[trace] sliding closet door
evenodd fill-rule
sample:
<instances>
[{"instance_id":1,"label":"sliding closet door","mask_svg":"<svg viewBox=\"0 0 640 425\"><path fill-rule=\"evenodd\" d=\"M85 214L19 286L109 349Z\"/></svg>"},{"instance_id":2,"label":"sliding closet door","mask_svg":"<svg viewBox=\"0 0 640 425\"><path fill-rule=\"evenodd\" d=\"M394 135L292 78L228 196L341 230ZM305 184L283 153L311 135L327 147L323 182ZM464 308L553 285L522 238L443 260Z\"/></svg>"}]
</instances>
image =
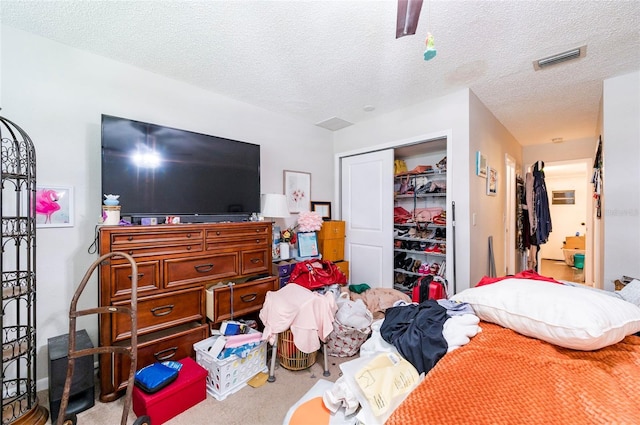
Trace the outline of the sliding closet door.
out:
<instances>
[{"instance_id":1,"label":"sliding closet door","mask_svg":"<svg viewBox=\"0 0 640 425\"><path fill-rule=\"evenodd\" d=\"M391 149L341 158L341 215L347 226L346 258L350 263L350 283L355 284L366 283L372 287L393 288L393 171L394 153Z\"/></svg>"}]
</instances>

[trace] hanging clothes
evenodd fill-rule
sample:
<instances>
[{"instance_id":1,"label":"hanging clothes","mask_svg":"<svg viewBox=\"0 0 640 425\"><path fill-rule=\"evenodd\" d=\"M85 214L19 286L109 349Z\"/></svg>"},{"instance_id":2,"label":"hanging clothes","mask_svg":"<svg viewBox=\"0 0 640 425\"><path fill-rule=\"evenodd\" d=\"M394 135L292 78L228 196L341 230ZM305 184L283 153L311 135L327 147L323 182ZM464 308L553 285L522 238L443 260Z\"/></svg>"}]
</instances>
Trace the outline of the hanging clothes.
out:
<instances>
[{"instance_id":1,"label":"hanging clothes","mask_svg":"<svg viewBox=\"0 0 640 425\"><path fill-rule=\"evenodd\" d=\"M545 177L543 169L544 165L543 161L537 161L533 170L534 183L533 187L534 193L534 203L536 222L536 244L538 246L547 242L549 235L552 230L552 225L549 204L547 191L545 181Z\"/></svg>"}]
</instances>

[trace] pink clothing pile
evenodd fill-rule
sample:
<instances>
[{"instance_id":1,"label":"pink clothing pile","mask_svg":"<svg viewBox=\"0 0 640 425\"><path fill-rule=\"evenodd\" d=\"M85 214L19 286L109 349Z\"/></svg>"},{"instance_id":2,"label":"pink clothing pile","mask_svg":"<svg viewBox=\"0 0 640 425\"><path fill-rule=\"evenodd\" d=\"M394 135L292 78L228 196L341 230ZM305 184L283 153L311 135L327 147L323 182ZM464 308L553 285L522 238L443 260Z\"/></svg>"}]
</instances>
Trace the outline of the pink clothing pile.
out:
<instances>
[{"instance_id":1,"label":"pink clothing pile","mask_svg":"<svg viewBox=\"0 0 640 425\"><path fill-rule=\"evenodd\" d=\"M302 353L311 353L317 351L320 347L320 341L325 341L327 337L333 330L333 324L337 307L334 293L328 292L323 295L296 284L288 284L279 290L267 292L264 304L258 316L264 325L263 335L262 339L267 339L272 345L277 334L290 329L292 333L295 345Z\"/></svg>"}]
</instances>

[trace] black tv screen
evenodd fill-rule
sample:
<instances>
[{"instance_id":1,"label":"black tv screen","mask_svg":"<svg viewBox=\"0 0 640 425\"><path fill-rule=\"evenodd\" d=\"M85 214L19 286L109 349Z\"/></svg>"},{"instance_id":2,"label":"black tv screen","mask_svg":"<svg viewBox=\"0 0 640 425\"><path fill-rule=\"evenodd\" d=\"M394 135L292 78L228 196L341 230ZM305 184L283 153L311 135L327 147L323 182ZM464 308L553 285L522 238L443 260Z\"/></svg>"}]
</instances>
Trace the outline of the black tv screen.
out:
<instances>
[{"instance_id":1,"label":"black tv screen","mask_svg":"<svg viewBox=\"0 0 640 425\"><path fill-rule=\"evenodd\" d=\"M197 216L248 217L251 213L260 211L260 149L259 145L106 115L102 115L102 193L120 195L121 216L142 217L189 216L188 221L198 221Z\"/></svg>"}]
</instances>

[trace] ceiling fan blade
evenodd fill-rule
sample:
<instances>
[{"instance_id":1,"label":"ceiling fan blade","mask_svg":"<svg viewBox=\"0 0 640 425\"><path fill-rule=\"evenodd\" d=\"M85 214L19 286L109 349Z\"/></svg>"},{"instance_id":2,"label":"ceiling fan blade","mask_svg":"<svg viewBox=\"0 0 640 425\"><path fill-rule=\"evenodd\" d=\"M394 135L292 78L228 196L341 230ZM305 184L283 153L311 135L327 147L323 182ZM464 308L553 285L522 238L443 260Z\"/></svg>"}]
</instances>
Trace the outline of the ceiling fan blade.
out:
<instances>
[{"instance_id":1,"label":"ceiling fan blade","mask_svg":"<svg viewBox=\"0 0 640 425\"><path fill-rule=\"evenodd\" d=\"M407 35L413 35L416 31L423 0L398 0L396 35L396 39Z\"/></svg>"}]
</instances>

